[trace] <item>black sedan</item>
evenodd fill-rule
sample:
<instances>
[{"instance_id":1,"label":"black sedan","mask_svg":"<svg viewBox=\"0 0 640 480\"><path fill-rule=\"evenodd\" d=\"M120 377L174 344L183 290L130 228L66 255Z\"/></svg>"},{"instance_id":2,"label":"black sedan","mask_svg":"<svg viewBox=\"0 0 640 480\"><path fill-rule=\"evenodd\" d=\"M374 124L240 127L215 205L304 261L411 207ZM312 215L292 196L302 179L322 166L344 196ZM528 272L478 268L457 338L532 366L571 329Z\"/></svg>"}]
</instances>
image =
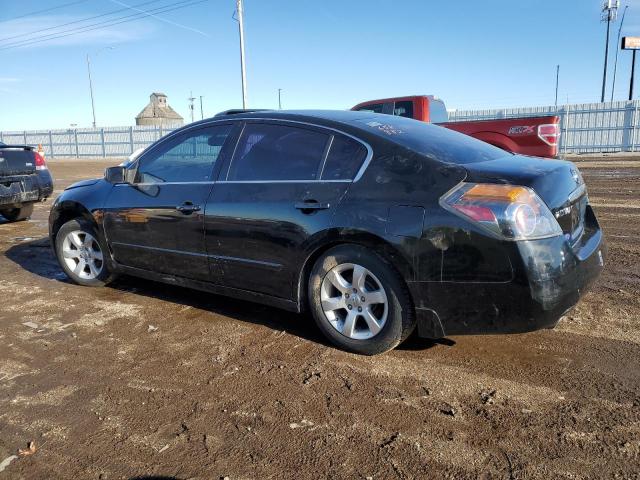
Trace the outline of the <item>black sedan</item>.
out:
<instances>
[{"instance_id":1,"label":"black sedan","mask_svg":"<svg viewBox=\"0 0 640 480\"><path fill-rule=\"evenodd\" d=\"M365 112L321 111L234 111L186 126L161 139L128 164L107 169L104 178L72 184L55 202L50 213L50 238L58 259L69 278L81 285L102 286L121 273L272 305L297 312L310 311L322 332L339 348L373 355L394 348L416 329L421 337L436 338L454 334L515 333L553 327L576 302L603 269L606 252L603 236L588 200L584 183L573 163L513 155L459 133L409 119Z\"/></svg>"}]
</instances>

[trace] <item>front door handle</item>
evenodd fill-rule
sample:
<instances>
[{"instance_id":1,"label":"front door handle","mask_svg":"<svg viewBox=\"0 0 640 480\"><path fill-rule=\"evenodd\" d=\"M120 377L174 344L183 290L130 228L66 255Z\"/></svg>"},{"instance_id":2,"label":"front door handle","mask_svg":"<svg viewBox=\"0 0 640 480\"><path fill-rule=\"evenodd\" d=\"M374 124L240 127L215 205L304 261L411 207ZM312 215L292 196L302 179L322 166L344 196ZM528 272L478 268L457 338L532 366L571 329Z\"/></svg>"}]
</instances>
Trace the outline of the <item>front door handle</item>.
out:
<instances>
[{"instance_id":1,"label":"front door handle","mask_svg":"<svg viewBox=\"0 0 640 480\"><path fill-rule=\"evenodd\" d=\"M195 205L191 202L186 202L181 205L176 207L176 210L186 215L188 215L194 212L197 212L201 210L201 208L199 205Z\"/></svg>"},{"instance_id":2,"label":"front door handle","mask_svg":"<svg viewBox=\"0 0 640 480\"><path fill-rule=\"evenodd\" d=\"M304 200L306 201L296 203L294 208L301 210L302 212L307 214L312 213L318 210L322 210L331 208L329 203L321 203L314 200Z\"/></svg>"}]
</instances>

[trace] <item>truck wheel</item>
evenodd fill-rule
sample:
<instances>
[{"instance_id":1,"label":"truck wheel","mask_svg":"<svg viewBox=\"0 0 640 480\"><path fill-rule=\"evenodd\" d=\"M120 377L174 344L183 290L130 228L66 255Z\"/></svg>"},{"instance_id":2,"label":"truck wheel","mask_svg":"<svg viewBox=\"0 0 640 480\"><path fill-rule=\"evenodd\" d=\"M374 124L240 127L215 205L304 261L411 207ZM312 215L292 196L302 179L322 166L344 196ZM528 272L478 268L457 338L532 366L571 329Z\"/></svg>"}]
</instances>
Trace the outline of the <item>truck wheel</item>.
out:
<instances>
[{"instance_id":1,"label":"truck wheel","mask_svg":"<svg viewBox=\"0 0 640 480\"><path fill-rule=\"evenodd\" d=\"M24 204L17 208L7 209L1 209L0 212L1 215L10 222L14 222L21 221L29 219L33 212L34 207L33 203Z\"/></svg>"},{"instance_id":2,"label":"truck wheel","mask_svg":"<svg viewBox=\"0 0 640 480\"><path fill-rule=\"evenodd\" d=\"M72 281L80 285L96 287L103 286L112 281L115 276L110 270L105 258L108 252L94 225L84 219L78 218L67 222L60 228L56 236L55 243L56 256L60 264L67 275Z\"/></svg>"},{"instance_id":3,"label":"truck wheel","mask_svg":"<svg viewBox=\"0 0 640 480\"><path fill-rule=\"evenodd\" d=\"M416 322L412 304L408 290L399 273L389 264L375 253L363 247L355 245L341 245L326 252L315 264L310 275L308 290L310 309L319 328L333 344L343 349L359 354L374 355L393 349L408 337L415 328Z\"/></svg>"}]
</instances>

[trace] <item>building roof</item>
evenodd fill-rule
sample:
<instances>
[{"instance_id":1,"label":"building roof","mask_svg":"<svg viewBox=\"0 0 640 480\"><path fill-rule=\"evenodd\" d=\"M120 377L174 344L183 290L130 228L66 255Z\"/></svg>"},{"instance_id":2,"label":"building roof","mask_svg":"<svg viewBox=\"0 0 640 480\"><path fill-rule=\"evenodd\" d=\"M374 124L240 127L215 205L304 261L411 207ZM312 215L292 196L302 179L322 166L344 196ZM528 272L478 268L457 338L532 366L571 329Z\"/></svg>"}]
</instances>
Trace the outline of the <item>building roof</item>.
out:
<instances>
[{"instance_id":1,"label":"building roof","mask_svg":"<svg viewBox=\"0 0 640 480\"><path fill-rule=\"evenodd\" d=\"M149 102L144 108L136 117L136 119L147 118L162 118L174 120L178 120L182 121L183 117L178 114L177 112L167 105L161 105L153 102Z\"/></svg>"}]
</instances>

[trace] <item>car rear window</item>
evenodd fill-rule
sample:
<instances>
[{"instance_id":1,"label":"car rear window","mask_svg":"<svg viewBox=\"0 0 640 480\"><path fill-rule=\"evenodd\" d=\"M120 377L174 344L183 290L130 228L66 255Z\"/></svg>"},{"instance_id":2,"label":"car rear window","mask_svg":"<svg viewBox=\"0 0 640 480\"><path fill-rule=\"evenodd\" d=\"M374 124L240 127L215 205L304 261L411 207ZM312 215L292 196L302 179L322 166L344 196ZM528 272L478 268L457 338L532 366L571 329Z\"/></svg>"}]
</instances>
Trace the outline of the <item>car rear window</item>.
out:
<instances>
[{"instance_id":1,"label":"car rear window","mask_svg":"<svg viewBox=\"0 0 640 480\"><path fill-rule=\"evenodd\" d=\"M340 135L336 135L333 140L322 172L322 180L349 180L353 179L360 168L367 154L366 148L360 143L352 139Z\"/></svg>"},{"instance_id":2,"label":"car rear window","mask_svg":"<svg viewBox=\"0 0 640 480\"><path fill-rule=\"evenodd\" d=\"M371 117L353 120L366 130L377 134L397 144L441 162L457 164L466 164L493 160L509 155L509 153L499 148L466 135L441 127L415 120L397 116L377 115L372 114Z\"/></svg>"}]
</instances>

